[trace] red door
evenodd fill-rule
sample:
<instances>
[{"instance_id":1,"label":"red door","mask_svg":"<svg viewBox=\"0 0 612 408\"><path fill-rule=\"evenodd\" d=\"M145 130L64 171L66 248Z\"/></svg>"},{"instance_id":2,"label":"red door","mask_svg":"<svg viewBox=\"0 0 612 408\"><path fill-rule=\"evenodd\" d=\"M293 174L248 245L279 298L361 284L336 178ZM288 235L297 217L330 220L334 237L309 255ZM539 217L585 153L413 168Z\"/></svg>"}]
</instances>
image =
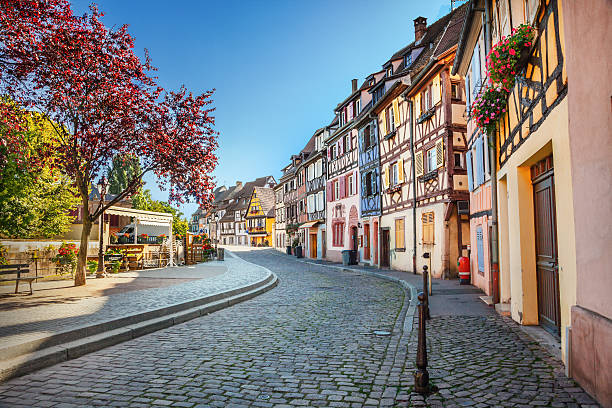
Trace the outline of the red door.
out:
<instances>
[{"instance_id":1,"label":"red door","mask_svg":"<svg viewBox=\"0 0 612 408\"><path fill-rule=\"evenodd\" d=\"M369 261L370 257L370 228L369 224L364 224L364 238L363 236L364 242L364 259Z\"/></svg>"}]
</instances>

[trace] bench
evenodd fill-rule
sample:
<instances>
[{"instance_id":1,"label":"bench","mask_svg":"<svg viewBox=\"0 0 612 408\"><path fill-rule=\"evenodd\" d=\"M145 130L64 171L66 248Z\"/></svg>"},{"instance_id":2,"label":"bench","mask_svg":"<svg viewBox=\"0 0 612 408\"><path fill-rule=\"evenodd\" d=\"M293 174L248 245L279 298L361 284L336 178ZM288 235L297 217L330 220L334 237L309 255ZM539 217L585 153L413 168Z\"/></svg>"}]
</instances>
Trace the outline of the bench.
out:
<instances>
[{"instance_id":1,"label":"bench","mask_svg":"<svg viewBox=\"0 0 612 408\"><path fill-rule=\"evenodd\" d=\"M25 277L20 275L29 273L29 264L16 264L12 265L0 265L0 275L16 275L16 277L6 278L0 278L0 281L16 281L15 294L19 293L18 292L19 284L20 281L28 281L30 286L30 294L33 294L32 283L35 280L39 279L39 277Z\"/></svg>"}]
</instances>

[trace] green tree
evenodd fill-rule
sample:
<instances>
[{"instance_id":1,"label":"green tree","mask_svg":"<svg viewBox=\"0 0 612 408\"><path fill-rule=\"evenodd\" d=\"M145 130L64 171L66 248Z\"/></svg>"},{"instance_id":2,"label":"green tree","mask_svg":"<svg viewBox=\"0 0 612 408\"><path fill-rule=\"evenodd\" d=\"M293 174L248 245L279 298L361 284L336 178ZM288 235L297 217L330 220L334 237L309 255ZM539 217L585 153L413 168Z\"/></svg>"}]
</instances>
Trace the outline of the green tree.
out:
<instances>
[{"instance_id":1,"label":"green tree","mask_svg":"<svg viewBox=\"0 0 612 408\"><path fill-rule=\"evenodd\" d=\"M7 128L0 125L0 157L4 158L0 171L0 238L50 238L66 232L73 220L70 212L78 203L76 191L71 180L54 166L54 156L49 154L57 144L55 133L38 120L37 114L24 114L25 122L24 130L19 131L18 139L22 141L18 146L8 140L15 140L15 135Z\"/></svg>"},{"instance_id":2,"label":"green tree","mask_svg":"<svg viewBox=\"0 0 612 408\"><path fill-rule=\"evenodd\" d=\"M125 154L121 155L116 155L113 157L112 164L109 174L109 194L119 194L129 186L130 181L140 174L142 173L142 171L138 157L132 154Z\"/></svg>"},{"instance_id":3,"label":"green tree","mask_svg":"<svg viewBox=\"0 0 612 408\"><path fill-rule=\"evenodd\" d=\"M176 235L184 235L188 229L188 221L183 217L184 215L179 209L172 207L169 203L164 201L154 200L149 189L142 189L140 193L132 196L132 207L136 209L168 213L172 214L173 218L173 233Z\"/></svg>"}]
</instances>

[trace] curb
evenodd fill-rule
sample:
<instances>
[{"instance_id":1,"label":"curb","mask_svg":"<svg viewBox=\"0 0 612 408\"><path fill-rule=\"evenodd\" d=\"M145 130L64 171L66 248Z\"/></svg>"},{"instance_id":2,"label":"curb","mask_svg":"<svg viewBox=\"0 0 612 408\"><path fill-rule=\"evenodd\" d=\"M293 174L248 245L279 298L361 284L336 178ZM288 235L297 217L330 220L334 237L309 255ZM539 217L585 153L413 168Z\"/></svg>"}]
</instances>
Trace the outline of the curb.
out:
<instances>
[{"instance_id":1,"label":"curb","mask_svg":"<svg viewBox=\"0 0 612 408\"><path fill-rule=\"evenodd\" d=\"M7 348L10 354L2 352L5 360L0 362L0 382L16 377L108 347L129 340L203 316L253 298L275 287L279 281L277 276L266 268L261 267L269 272L268 276L261 281L225 292L213 294L203 298L173 305L163 308L68 331L51 336L43 341L46 347L38 350L42 340L36 340Z\"/></svg>"}]
</instances>

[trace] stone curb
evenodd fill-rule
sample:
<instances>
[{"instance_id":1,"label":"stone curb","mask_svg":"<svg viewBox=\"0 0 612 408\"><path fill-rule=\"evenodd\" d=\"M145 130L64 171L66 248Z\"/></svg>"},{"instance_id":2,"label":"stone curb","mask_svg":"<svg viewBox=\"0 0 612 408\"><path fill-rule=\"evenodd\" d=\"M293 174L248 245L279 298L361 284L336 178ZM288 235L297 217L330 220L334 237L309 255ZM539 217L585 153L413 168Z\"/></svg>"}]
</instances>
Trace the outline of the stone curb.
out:
<instances>
[{"instance_id":1,"label":"stone curb","mask_svg":"<svg viewBox=\"0 0 612 408\"><path fill-rule=\"evenodd\" d=\"M253 298L275 287L279 281L276 275L264 267L256 265L268 271L267 277L255 283L227 291L217 293L198 299L114 320L110 320L87 327L78 328L73 330L51 336L43 341L46 346L42 349L37 348L41 343L41 339L18 345L10 348L13 355L8 356L2 351L4 360L0 362L0 382L19 376L111 346L159 330L214 312Z\"/></svg>"}]
</instances>

